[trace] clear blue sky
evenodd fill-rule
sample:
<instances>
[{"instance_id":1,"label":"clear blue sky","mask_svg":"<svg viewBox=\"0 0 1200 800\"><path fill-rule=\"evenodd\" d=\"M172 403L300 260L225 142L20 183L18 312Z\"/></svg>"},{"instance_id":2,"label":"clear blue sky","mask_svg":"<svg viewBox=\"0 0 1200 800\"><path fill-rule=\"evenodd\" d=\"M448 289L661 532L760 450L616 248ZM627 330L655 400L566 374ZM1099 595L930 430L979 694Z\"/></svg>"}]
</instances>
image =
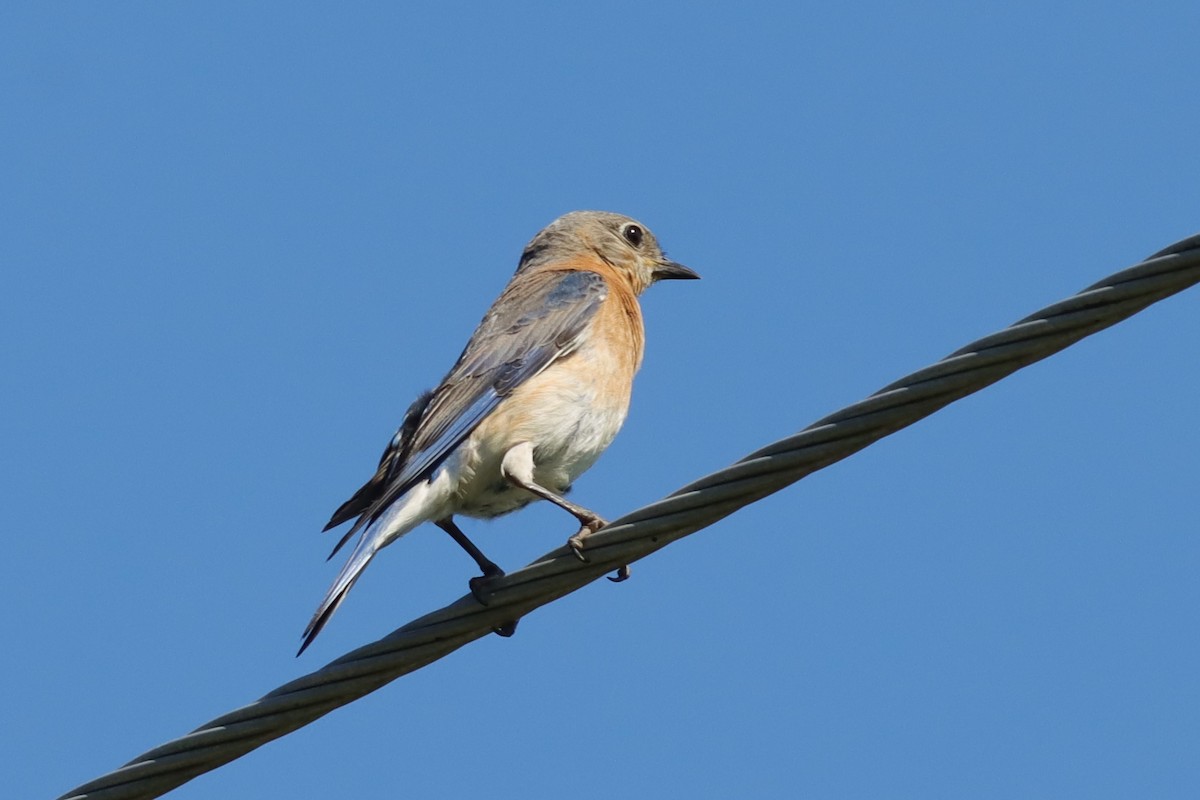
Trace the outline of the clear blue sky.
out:
<instances>
[{"instance_id":1,"label":"clear blue sky","mask_svg":"<svg viewBox=\"0 0 1200 800\"><path fill-rule=\"evenodd\" d=\"M658 285L643 298L650 344L625 430L572 496L613 517L650 501L1200 228L1200 9L1183 3L783 4L700 10L696 4L450 4L415 12L398 4L66 3L0 10L0 382L5 550L0 770L8 797L51 797L459 596L474 566L438 529L424 527L384 553L310 652L293 659L301 630L335 572L321 524L366 476L413 395L442 377L536 230L568 209L601 208L638 216L704 281ZM385 797L1200 797L1199 291L1192 290L1017 375L636 565L627 584L598 583L527 618L512 640L490 637L175 792L177 799ZM491 523L464 522L491 557L513 568L558 545L572 529L560 511L538 508Z\"/></svg>"}]
</instances>

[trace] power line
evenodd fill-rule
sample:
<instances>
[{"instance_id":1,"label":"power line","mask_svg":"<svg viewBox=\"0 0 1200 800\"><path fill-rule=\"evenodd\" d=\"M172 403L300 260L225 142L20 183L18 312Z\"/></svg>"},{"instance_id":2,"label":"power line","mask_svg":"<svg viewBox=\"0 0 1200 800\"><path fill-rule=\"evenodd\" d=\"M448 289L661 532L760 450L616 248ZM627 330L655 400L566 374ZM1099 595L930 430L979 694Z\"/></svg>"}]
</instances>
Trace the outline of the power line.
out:
<instances>
[{"instance_id":1,"label":"power line","mask_svg":"<svg viewBox=\"0 0 1200 800\"><path fill-rule=\"evenodd\" d=\"M264 696L63 795L59 800L142 800L156 797L203 773L215 769L485 635L494 628L580 588L621 565L632 563L913 423L946 406L1200 281L1200 234L1162 250L1136 266L1117 273L994 334L985 337L782 440L762 448L725 469L698 480L663 499L621 517L587 540L588 563L581 562L564 546L493 582L487 607L469 595Z\"/></svg>"}]
</instances>

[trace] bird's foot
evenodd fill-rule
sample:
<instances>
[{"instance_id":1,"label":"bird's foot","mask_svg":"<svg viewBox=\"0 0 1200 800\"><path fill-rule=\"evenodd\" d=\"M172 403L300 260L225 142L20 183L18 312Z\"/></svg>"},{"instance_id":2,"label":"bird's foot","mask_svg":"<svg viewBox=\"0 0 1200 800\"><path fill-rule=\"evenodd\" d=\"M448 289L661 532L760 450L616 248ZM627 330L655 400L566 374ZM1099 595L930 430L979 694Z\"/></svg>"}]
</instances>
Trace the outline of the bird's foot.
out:
<instances>
[{"instance_id":1,"label":"bird's foot","mask_svg":"<svg viewBox=\"0 0 1200 800\"><path fill-rule=\"evenodd\" d=\"M490 604L489 592L487 590L490 583L495 579L505 575L504 571L497 567L493 570L485 570L484 574L470 579L468 583L470 591L472 595L480 605L487 606Z\"/></svg>"},{"instance_id":2,"label":"bird's foot","mask_svg":"<svg viewBox=\"0 0 1200 800\"><path fill-rule=\"evenodd\" d=\"M622 582L629 579L631 573L629 565L623 565L617 569L616 576L608 576L609 580L615 583Z\"/></svg>"},{"instance_id":3,"label":"bird's foot","mask_svg":"<svg viewBox=\"0 0 1200 800\"><path fill-rule=\"evenodd\" d=\"M607 523L603 518L595 515L586 519L581 518L581 529L569 538L567 544L579 560L587 562L587 558L583 552L584 542L587 537L605 527Z\"/></svg>"},{"instance_id":4,"label":"bird's foot","mask_svg":"<svg viewBox=\"0 0 1200 800\"><path fill-rule=\"evenodd\" d=\"M483 569L483 574L470 579L468 583L471 594L481 605L487 607L490 603L489 593L487 589L488 585L496 578L503 577L506 573L494 563L489 562ZM515 632L519 620L513 620L499 624L493 628L493 632L502 637L511 637Z\"/></svg>"}]
</instances>

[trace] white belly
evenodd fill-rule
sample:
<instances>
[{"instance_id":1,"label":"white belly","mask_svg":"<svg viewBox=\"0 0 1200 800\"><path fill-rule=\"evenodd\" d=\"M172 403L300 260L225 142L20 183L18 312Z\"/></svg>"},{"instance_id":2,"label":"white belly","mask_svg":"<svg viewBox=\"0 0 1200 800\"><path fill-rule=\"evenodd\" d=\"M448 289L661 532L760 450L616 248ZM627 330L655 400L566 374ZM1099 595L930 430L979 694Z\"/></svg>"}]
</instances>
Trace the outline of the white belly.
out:
<instances>
[{"instance_id":1,"label":"white belly","mask_svg":"<svg viewBox=\"0 0 1200 800\"><path fill-rule=\"evenodd\" d=\"M613 440L624 421L628 409L629 389L614 393L601 383L608 377L603 370L550 370L526 383L498 406L464 443L454 460L460 476L455 513L478 517L493 517L522 507L538 498L506 480L499 469L504 455L514 446L527 442L533 445L534 482L558 494L565 493L576 478L591 467Z\"/></svg>"}]
</instances>

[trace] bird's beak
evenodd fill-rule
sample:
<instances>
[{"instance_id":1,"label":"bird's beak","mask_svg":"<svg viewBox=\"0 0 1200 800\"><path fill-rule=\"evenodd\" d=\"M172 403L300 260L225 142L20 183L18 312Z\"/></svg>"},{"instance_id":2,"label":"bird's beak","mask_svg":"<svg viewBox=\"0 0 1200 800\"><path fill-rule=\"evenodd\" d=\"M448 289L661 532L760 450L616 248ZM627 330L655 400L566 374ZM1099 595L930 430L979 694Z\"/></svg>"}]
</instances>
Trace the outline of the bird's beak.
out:
<instances>
[{"instance_id":1,"label":"bird's beak","mask_svg":"<svg viewBox=\"0 0 1200 800\"><path fill-rule=\"evenodd\" d=\"M680 263L668 260L665 260L658 263L652 273L655 280L680 279L698 279L701 277L697 273Z\"/></svg>"}]
</instances>

